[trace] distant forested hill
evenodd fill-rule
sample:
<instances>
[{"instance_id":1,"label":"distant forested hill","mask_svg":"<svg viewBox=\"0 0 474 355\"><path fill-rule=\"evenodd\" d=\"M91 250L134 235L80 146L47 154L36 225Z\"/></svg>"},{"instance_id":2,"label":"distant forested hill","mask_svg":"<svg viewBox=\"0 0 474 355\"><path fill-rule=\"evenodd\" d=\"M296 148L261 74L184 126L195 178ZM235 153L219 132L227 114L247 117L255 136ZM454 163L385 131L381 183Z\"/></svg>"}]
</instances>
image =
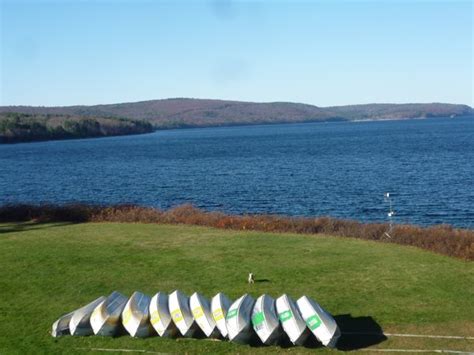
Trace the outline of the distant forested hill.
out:
<instances>
[{"instance_id":1,"label":"distant forested hill","mask_svg":"<svg viewBox=\"0 0 474 355\"><path fill-rule=\"evenodd\" d=\"M305 104L281 102L267 103L262 103L216 100L176 98L176 99L155 100L129 103L87 106L51 107L11 106L0 107L0 112L15 112L36 115L67 115L77 117L119 117L136 120L144 120L149 122L156 128L171 128L252 124L281 123L344 120L363 120L370 119L374 120L456 116L473 115L473 109L466 105L459 105L438 103L422 104L374 104L327 107L319 107Z\"/></svg>"},{"instance_id":2,"label":"distant forested hill","mask_svg":"<svg viewBox=\"0 0 474 355\"><path fill-rule=\"evenodd\" d=\"M350 120L372 120L395 119L420 118L438 117L463 116L473 115L474 112L472 108L466 105L461 105L438 103L431 103L425 104L413 103L411 104L376 104L354 105L330 107L325 108L337 115L343 116Z\"/></svg>"},{"instance_id":3,"label":"distant forested hill","mask_svg":"<svg viewBox=\"0 0 474 355\"><path fill-rule=\"evenodd\" d=\"M473 109L466 105L459 105L438 103L422 104L373 104L329 107L319 107L305 104L281 102L263 103L178 98L106 105L54 107L10 106L0 107L0 143L93 137L146 133L157 129L255 124L364 120L400 119L435 117L451 117L473 115Z\"/></svg>"},{"instance_id":4,"label":"distant forested hill","mask_svg":"<svg viewBox=\"0 0 474 355\"><path fill-rule=\"evenodd\" d=\"M15 113L0 113L0 143L9 143L47 140L98 137L117 135L121 135L145 133L153 131L153 126L148 122L113 118L93 117L95 116L83 117L69 115L51 114L30 114L14 112Z\"/></svg>"}]
</instances>

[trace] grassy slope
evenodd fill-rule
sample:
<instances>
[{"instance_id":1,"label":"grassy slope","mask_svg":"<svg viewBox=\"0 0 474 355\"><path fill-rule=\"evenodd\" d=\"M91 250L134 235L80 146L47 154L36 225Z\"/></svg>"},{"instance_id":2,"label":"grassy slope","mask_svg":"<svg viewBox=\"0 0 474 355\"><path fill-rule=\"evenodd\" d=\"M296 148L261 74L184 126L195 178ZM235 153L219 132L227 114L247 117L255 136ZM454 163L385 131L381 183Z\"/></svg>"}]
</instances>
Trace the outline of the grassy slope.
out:
<instances>
[{"instance_id":1,"label":"grassy slope","mask_svg":"<svg viewBox=\"0 0 474 355\"><path fill-rule=\"evenodd\" d=\"M353 318L370 316L386 331L467 335L474 336L474 289L471 283L474 278L474 264L407 247L355 240L297 235L226 231L198 227L131 224L19 225L2 224L0 231L0 353L73 353L76 348L127 348L179 353L185 352L267 351L271 350L302 352L305 348L257 348L207 340L137 339L122 337L114 339L97 337L79 338L66 337L55 339L49 335L50 326L57 317L115 289L127 294L139 289L151 295L160 290L170 292L177 288L189 294L198 291L209 297L222 290L233 299L249 291L254 297L266 292L275 297L285 292L296 298L304 294L314 297L334 315L351 314ZM427 340L398 338L385 341L375 346L383 347L474 350L474 342L467 340ZM245 284L248 271L254 272L257 278L270 280L252 285Z\"/></svg>"}]
</instances>

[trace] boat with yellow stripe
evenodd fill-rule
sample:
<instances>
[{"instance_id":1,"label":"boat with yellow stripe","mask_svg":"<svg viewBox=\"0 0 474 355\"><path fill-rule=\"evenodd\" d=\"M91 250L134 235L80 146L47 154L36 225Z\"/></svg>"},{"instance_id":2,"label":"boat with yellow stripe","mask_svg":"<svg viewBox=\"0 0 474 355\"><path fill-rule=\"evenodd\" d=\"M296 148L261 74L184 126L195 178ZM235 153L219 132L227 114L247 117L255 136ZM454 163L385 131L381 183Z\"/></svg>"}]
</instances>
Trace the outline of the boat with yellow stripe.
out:
<instances>
[{"instance_id":1,"label":"boat with yellow stripe","mask_svg":"<svg viewBox=\"0 0 474 355\"><path fill-rule=\"evenodd\" d=\"M108 336L117 336L123 329L121 321L121 315L129 298L117 291L114 291L102 302L95 308L91 315L90 322L92 328L95 335Z\"/></svg>"},{"instance_id":2,"label":"boat with yellow stripe","mask_svg":"<svg viewBox=\"0 0 474 355\"><path fill-rule=\"evenodd\" d=\"M168 294L163 292L159 292L153 296L150 302L149 310L150 314L150 321L156 332L162 337L174 337L178 334L178 330L176 326L173 322L170 314L168 305L169 299Z\"/></svg>"},{"instance_id":3,"label":"boat with yellow stripe","mask_svg":"<svg viewBox=\"0 0 474 355\"><path fill-rule=\"evenodd\" d=\"M228 332L226 324L226 319L227 312L232 303L231 301L224 293L220 292L213 297L211 301L211 309L212 315L217 327L224 338L228 337Z\"/></svg>"},{"instance_id":4,"label":"boat with yellow stripe","mask_svg":"<svg viewBox=\"0 0 474 355\"><path fill-rule=\"evenodd\" d=\"M150 336L154 334L154 330L149 321L149 306L151 299L149 296L137 291L135 291L126 304L122 313L122 324L129 334L133 337L139 337L141 338Z\"/></svg>"},{"instance_id":5,"label":"boat with yellow stripe","mask_svg":"<svg viewBox=\"0 0 474 355\"><path fill-rule=\"evenodd\" d=\"M192 313L189 306L189 297L180 291L176 290L169 295L168 305L170 314L173 321L183 337L192 337L200 329L194 321Z\"/></svg>"},{"instance_id":6,"label":"boat with yellow stripe","mask_svg":"<svg viewBox=\"0 0 474 355\"><path fill-rule=\"evenodd\" d=\"M220 332L212 315L209 301L206 297L196 292L190 297L190 307L195 321L203 332L209 338L220 338Z\"/></svg>"}]
</instances>

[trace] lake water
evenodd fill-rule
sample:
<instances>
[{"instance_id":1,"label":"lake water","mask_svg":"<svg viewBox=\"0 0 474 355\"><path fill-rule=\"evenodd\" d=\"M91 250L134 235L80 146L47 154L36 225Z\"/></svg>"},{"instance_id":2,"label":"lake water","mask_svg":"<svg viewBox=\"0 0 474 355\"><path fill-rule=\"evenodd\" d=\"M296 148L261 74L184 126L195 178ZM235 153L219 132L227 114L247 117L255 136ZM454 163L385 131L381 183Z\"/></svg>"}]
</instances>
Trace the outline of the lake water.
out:
<instances>
[{"instance_id":1,"label":"lake water","mask_svg":"<svg viewBox=\"0 0 474 355\"><path fill-rule=\"evenodd\" d=\"M0 203L60 203L79 202L103 204L129 203L166 208L185 203L191 203L206 210L217 210L232 213L267 213L304 216L331 216L367 221L387 221L388 206L383 197L385 192L391 192L396 222L427 225L446 223L461 227L474 228L474 120L467 118L372 122L320 123L174 130L157 132L145 135L7 145L0 145Z\"/></svg>"}]
</instances>

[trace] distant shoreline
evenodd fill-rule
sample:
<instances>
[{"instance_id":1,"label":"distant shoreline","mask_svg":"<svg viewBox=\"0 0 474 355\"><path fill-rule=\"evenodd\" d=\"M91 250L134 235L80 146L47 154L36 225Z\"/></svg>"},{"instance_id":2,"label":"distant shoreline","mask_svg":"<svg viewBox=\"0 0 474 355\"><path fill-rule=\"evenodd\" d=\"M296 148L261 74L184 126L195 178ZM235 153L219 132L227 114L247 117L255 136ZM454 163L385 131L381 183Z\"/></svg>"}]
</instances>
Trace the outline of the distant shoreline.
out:
<instances>
[{"instance_id":1,"label":"distant shoreline","mask_svg":"<svg viewBox=\"0 0 474 355\"><path fill-rule=\"evenodd\" d=\"M265 103L207 99L174 98L125 103L85 106L81 105L49 107L17 106L0 106L0 141L28 141L70 138L82 138L142 133L165 129L200 128L255 125L325 122L396 120L411 118L416 119L426 118L470 116L474 114L474 110L467 105L440 103L374 104L369 104L323 107L293 102L270 102Z\"/></svg>"},{"instance_id":2,"label":"distant shoreline","mask_svg":"<svg viewBox=\"0 0 474 355\"><path fill-rule=\"evenodd\" d=\"M97 136L70 137L56 138L42 138L23 140L6 141L2 141L0 136L0 145L12 145L30 143L54 142L59 141L72 141L86 139L99 139L116 137L141 135L150 134L156 132L156 130L153 130L149 132L132 133L116 134Z\"/></svg>"},{"instance_id":3,"label":"distant shoreline","mask_svg":"<svg viewBox=\"0 0 474 355\"><path fill-rule=\"evenodd\" d=\"M248 127L263 126L286 125L304 124L311 123L311 124L318 123L341 123L345 122L350 123L378 122L395 121L403 121L436 119L452 119L473 118L474 116L470 115L461 115L463 116L449 117L418 117L396 118L370 119L351 120L345 119L311 120L300 121L262 122L264 123L257 122L252 124L246 123L238 123L199 125L185 125L178 127L153 127L144 131L132 132L127 132L110 134L82 136L68 136L55 138L49 137L34 137L30 136L26 137L20 137L12 139L5 139L0 133L0 144L9 144L32 143L54 141L59 141L83 139L100 138L128 136L148 134L161 131L192 129L224 128L231 127Z\"/></svg>"}]
</instances>

